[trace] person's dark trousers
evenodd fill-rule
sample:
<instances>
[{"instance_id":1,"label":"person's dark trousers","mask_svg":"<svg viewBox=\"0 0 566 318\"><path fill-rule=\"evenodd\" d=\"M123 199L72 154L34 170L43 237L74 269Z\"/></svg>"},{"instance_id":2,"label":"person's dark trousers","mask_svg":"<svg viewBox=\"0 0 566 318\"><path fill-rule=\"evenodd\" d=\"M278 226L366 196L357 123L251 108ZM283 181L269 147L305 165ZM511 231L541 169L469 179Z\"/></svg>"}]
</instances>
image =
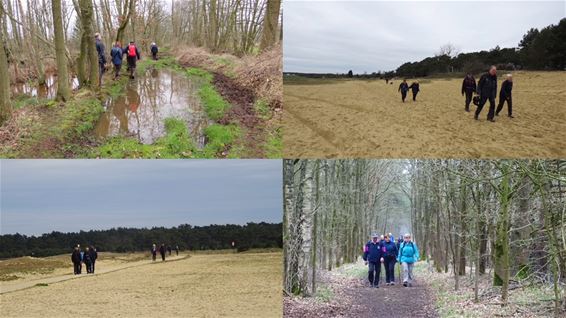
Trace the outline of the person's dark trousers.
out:
<instances>
[{"instance_id":1,"label":"person's dark trousers","mask_svg":"<svg viewBox=\"0 0 566 318\"><path fill-rule=\"evenodd\" d=\"M152 53L153 60L157 60L157 53Z\"/></svg>"},{"instance_id":2,"label":"person's dark trousers","mask_svg":"<svg viewBox=\"0 0 566 318\"><path fill-rule=\"evenodd\" d=\"M492 120L494 118L495 108L495 98L491 97L487 98L482 96L480 100L480 102L475 113L475 118L477 119L483 107L489 98L490 107L489 105L489 110L487 118L488 120Z\"/></svg>"},{"instance_id":3,"label":"person's dark trousers","mask_svg":"<svg viewBox=\"0 0 566 318\"><path fill-rule=\"evenodd\" d=\"M93 261L91 265L91 273L94 273L95 269L95 261Z\"/></svg>"},{"instance_id":4,"label":"person's dark trousers","mask_svg":"<svg viewBox=\"0 0 566 318\"><path fill-rule=\"evenodd\" d=\"M86 267L86 269L87 273L91 273L91 263L85 263Z\"/></svg>"},{"instance_id":5,"label":"person's dark trousers","mask_svg":"<svg viewBox=\"0 0 566 318\"><path fill-rule=\"evenodd\" d=\"M133 57L128 56L127 59L128 64L128 68L130 72L130 77L133 79L136 66L136 58L135 56Z\"/></svg>"},{"instance_id":6,"label":"person's dark trousers","mask_svg":"<svg viewBox=\"0 0 566 318\"><path fill-rule=\"evenodd\" d=\"M394 273L395 265L396 261L394 257L389 257L391 258L386 257L384 260L384 264L386 272L386 283L391 283L395 281L394 277Z\"/></svg>"},{"instance_id":7,"label":"person's dark trousers","mask_svg":"<svg viewBox=\"0 0 566 318\"><path fill-rule=\"evenodd\" d=\"M508 110L508 116L512 116L512 99L511 97L507 98L502 98L500 97L498 106L496 112L497 115L499 115L500 111L501 111L505 102L507 102Z\"/></svg>"},{"instance_id":8,"label":"person's dark trousers","mask_svg":"<svg viewBox=\"0 0 566 318\"><path fill-rule=\"evenodd\" d=\"M154 254L152 254L152 260L155 261L156 259L156 255Z\"/></svg>"},{"instance_id":9,"label":"person's dark trousers","mask_svg":"<svg viewBox=\"0 0 566 318\"><path fill-rule=\"evenodd\" d=\"M115 71L115 78L118 78L119 76L119 75L121 68L121 64L116 64L114 65Z\"/></svg>"},{"instance_id":10,"label":"person's dark trousers","mask_svg":"<svg viewBox=\"0 0 566 318\"><path fill-rule=\"evenodd\" d=\"M99 61L99 85L102 85L102 78L105 71L105 67L104 63L100 63Z\"/></svg>"},{"instance_id":11,"label":"person's dark trousers","mask_svg":"<svg viewBox=\"0 0 566 318\"><path fill-rule=\"evenodd\" d=\"M418 92L413 92L413 101L416 101L416 95L417 97Z\"/></svg>"},{"instance_id":12,"label":"person's dark trousers","mask_svg":"<svg viewBox=\"0 0 566 318\"><path fill-rule=\"evenodd\" d=\"M406 92L403 92L401 93L402 97L402 101L404 102L406 98L407 94Z\"/></svg>"},{"instance_id":13,"label":"person's dark trousers","mask_svg":"<svg viewBox=\"0 0 566 318\"><path fill-rule=\"evenodd\" d=\"M82 270L82 263L78 263L78 274L81 274Z\"/></svg>"},{"instance_id":14,"label":"person's dark trousers","mask_svg":"<svg viewBox=\"0 0 566 318\"><path fill-rule=\"evenodd\" d=\"M473 92L471 91L466 91L465 94L465 110L468 111L469 111L469 106L472 100L473 96Z\"/></svg>"},{"instance_id":15,"label":"person's dark trousers","mask_svg":"<svg viewBox=\"0 0 566 318\"><path fill-rule=\"evenodd\" d=\"M371 286L378 286L379 284L381 266L381 262L369 262L368 265L369 265L368 278L369 281Z\"/></svg>"},{"instance_id":16,"label":"person's dark trousers","mask_svg":"<svg viewBox=\"0 0 566 318\"><path fill-rule=\"evenodd\" d=\"M80 263L73 263L74 267L74 274L77 275L75 274L80 274Z\"/></svg>"},{"instance_id":17,"label":"person's dark trousers","mask_svg":"<svg viewBox=\"0 0 566 318\"><path fill-rule=\"evenodd\" d=\"M162 261L165 261L165 254L163 253L162 255L161 253Z\"/></svg>"}]
</instances>

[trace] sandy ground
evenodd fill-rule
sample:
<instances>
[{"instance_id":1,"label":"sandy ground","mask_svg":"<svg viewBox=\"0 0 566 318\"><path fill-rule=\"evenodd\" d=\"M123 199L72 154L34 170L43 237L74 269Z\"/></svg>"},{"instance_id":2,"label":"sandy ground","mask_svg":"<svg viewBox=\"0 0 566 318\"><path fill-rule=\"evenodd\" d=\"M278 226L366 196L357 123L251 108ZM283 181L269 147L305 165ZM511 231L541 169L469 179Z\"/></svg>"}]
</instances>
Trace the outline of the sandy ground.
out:
<instances>
[{"instance_id":1,"label":"sandy ground","mask_svg":"<svg viewBox=\"0 0 566 318\"><path fill-rule=\"evenodd\" d=\"M404 105L397 90L400 80L394 80L394 85L388 85L383 81L340 81L319 85L284 85L284 98L283 141L285 158L335 158L354 157L379 158L564 158L566 153L566 72L514 72L513 107L514 119L507 118L506 106L494 124L487 121L488 104L482 111L479 122L472 119L476 106L472 104L470 113L464 112L464 99L461 95L461 79L439 80L422 80L416 103L412 101L409 95ZM500 73L499 88L503 81Z\"/></svg>"},{"instance_id":2,"label":"sandy ground","mask_svg":"<svg viewBox=\"0 0 566 318\"><path fill-rule=\"evenodd\" d=\"M165 317L179 316L188 317L282 317L282 253L243 253L236 254L193 255L189 258L179 260L153 263L144 260L145 264L106 273L97 265L98 274L91 276L83 275L79 278L7 293L0 295L0 302L3 317L53 317L90 316L91 313L101 317L142 317L159 315ZM129 265L137 265L138 261Z\"/></svg>"}]
</instances>

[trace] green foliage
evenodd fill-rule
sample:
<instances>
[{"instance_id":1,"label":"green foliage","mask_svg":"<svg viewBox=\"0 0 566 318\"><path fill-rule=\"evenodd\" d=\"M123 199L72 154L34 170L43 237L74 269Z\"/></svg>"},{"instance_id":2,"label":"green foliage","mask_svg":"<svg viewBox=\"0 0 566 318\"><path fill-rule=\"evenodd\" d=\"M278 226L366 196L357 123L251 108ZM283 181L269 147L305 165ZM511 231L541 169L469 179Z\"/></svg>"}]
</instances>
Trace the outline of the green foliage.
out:
<instances>
[{"instance_id":1,"label":"green foliage","mask_svg":"<svg viewBox=\"0 0 566 318\"><path fill-rule=\"evenodd\" d=\"M219 120L224 117L225 112L229 109L230 106L215 89L211 84L206 83L201 87L199 91L199 95L203 103L206 112L209 118L213 120Z\"/></svg>"},{"instance_id":2,"label":"green foliage","mask_svg":"<svg viewBox=\"0 0 566 318\"><path fill-rule=\"evenodd\" d=\"M215 157L227 148L231 144L240 136L240 130L237 126L233 125L227 125L213 124L205 129L205 134L208 140L202 154L205 157Z\"/></svg>"},{"instance_id":3,"label":"green foliage","mask_svg":"<svg viewBox=\"0 0 566 318\"><path fill-rule=\"evenodd\" d=\"M136 72L141 75L145 73L148 69L153 68L158 69L167 68L172 69L177 71L181 71L182 69L177 60L171 56L167 56L159 59L158 60L154 60L150 58L143 59L137 63L136 68Z\"/></svg>"},{"instance_id":4,"label":"green foliage","mask_svg":"<svg viewBox=\"0 0 566 318\"><path fill-rule=\"evenodd\" d=\"M268 102L263 99L257 99L254 104L254 109L256 113L261 119L266 120L270 119L272 114L271 110L269 106Z\"/></svg>"},{"instance_id":5,"label":"green foliage","mask_svg":"<svg viewBox=\"0 0 566 318\"><path fill-rule=\"evenodd\" d=\"M76 138L84 136L85 134L93 129L100 116L104 110L99 100L94 98L89 98L87 99L75 99L65 105L61 118L61 124L57 128L60 137L67 141L73 140Z\"/></svg>"},{"instance_id":6,"label":"green foliage","mask_svg":"<svg viewBox=\"0 0 566 318\"><path fill-rule=\"evenodd\" d=\"M205 70L198 68L188 68L186 71L186 75L190 77L196 77L201 78L207 82L208 83L212 83L213 79L213 75L209 72Z\"/></svg>"},{"instance_id":7,"label":"green foliage","mask_svg":"<svg viewBox=\"0 0 566 318\"><path fill-rule=\"evenodd\" d=\"M272 159L279 159L283 157L282 151L283 147L282 138L281 128L279 127L273 131L269 132L269 133L265 147L266 154L267 158Z\"/></svg>"},{"instance_id":8,"label":"green foliage","mask_svg":"<svg viewBox=\"0 0 566 318\"><path fill-rule=\"evenodd\" d=\"M321 287L318 288L316 292L315 297L318 301L326 302L330 302L334 297L334 293L331 288L321 286Z\"/></svg>"}]
</instances>

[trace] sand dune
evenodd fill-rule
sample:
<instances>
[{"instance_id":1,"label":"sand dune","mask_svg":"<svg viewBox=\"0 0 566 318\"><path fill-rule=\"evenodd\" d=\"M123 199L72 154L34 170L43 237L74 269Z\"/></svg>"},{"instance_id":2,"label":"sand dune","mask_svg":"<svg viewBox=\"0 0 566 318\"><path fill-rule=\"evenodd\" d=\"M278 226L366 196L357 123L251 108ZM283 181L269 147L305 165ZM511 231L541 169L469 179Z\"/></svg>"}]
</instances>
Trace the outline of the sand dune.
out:
<instances>
[{"instance_id":1,"label":"sand dune","mask_svg":"<svg viewBox=\"0 0 566 318\"><path fill-rule=\"evenodd\" d=\"M397 90L400 81L396 80L393 85L388 85L383 81L335 81L313 85L293 84L284 86L284 158L347 158L351 157L382 158L564 158L566 154L566 72L518 72L514 74L513 104L514 120L506 117L506 106L494 124L486 121L488 106L484 107L478 122L473 119L473 112L464 112L464 98L460 95L461 79L448 79L422 80L417 102L412 101L410 95L404 105ZM476 107L472 104L471 108L474 112Z\"/></svg>"}]
</instances>

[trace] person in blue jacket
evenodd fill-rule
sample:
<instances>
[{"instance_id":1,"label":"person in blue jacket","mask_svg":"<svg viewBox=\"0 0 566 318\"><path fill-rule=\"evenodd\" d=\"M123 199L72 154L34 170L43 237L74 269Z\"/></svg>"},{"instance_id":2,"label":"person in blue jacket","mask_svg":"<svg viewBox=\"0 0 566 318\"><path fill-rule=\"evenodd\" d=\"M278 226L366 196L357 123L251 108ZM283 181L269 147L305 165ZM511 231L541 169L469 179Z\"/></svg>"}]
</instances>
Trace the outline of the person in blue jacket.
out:
<instances>
[{"instance_id":1,"label":"person in blue jacket","mask_svg":"<svg viewBox=\"0 0 566 318\"><path fill-rule=\"evenodd\" d=\"M401 263L403 270L403 286L408 287L412 286L413 274L413 269L414 265L419 259L419 252L417 246L411 239L411 234L405 234L403 244L402 242L399 249L397 261Z\"/></svg>"},{"instance_id":2,"label":"person in blue jacket","mask_svg":"<svg viewBox=\"0 0 566 318\"><path fill-rule=\"evenodd\" d=\"M392 236L388 235L385 235L385 239L382 243L382 250L384 254L383 258L384 260L384 265L386 273L386 285L395 285L394 273L396 260L397 259L398 251L396 243L392 240Z\"/></svg>"},{"instance_id":3,"label":"person in blue jacket","mask_svg":"<svg viewBox=\"0 0 566 318\"><path fill-rule=\"evenodd\" d=\"M371 240L365 245L364 250L363 258L365 262L365 265L368 265L368 279L370 283L370 287L378 288L380 276L381 267L381 263L384 262L382 246L379 235L374 233Z\"/></svg>"},{"instance_id":4,"label":"person in blue jacket","mask_svg":"<svg viewBox=\"0 0 566 318\"><path fill-rule=\"evenodd\" d=\"M115 44L111 50L111 54L112 62L114 66L115 72L114 80L115 80L119 77L120 69L121 71L121 66L123 59L123 51L121 45L119 41L116 41Z\"/></svg>"}]
</instances>

